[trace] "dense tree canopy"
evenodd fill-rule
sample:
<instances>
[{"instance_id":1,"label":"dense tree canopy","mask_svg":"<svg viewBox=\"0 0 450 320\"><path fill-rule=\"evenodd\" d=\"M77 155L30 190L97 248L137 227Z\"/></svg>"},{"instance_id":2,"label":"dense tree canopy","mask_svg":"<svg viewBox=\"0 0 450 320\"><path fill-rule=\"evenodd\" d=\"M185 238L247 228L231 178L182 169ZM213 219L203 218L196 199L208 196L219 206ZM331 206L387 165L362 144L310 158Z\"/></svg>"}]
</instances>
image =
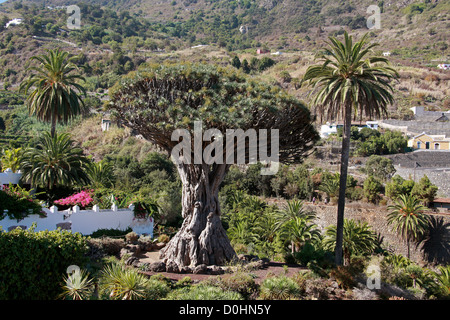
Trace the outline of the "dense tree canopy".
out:
<instances>
[{"instance_id":1,"label":"dense tree canopy","mask_svg":"<svg viewBox=\"0 0 450 320\"><path fill-rule=\"evenodd\" d=\"M195 64L173 64L156 66L130 74L117 86L111 90L110 110L119 121L172 155L172 159L176 164L183 185L182 206L183 225L178 233L163 250L161 254L164 261L172 268L202 264L223 264L235 257L235 253L227 237L220 220L221 213L218 198L219 188L230 166L235 163L234 153L245 163L254 163L270 155L270 159L277 163L282 161L291 162L300 161L311 150L319 137L313 126L309 110L301 102L276 87L272 87L264 83L255 81L236 70L209 65ZM260 136L255 146L251 139L228 139L228 131L238 129L247 132L254 129ZM180 129L185 129L189 136L181 136L189 148L174 153L173 149L179 145L179 136L173 137L173 133ZM215 129L210 137L202 134L198 138L198 122L202 130ZM216 148L216 143L226 135L227 139L220 150ZM206 150L215 161L207 162L204 158ZM196 157L199 147L203 158ZM230 149L234 152L232 158L227 154ZM243 157L239 157L239 151L243 149ZM257 150L256 154L248 149ZM186 161L188 157L195 161ZM261 151L266 153L263 157ZM265 140L260 138L265 135Z\"/></svg>"}]
</instances>

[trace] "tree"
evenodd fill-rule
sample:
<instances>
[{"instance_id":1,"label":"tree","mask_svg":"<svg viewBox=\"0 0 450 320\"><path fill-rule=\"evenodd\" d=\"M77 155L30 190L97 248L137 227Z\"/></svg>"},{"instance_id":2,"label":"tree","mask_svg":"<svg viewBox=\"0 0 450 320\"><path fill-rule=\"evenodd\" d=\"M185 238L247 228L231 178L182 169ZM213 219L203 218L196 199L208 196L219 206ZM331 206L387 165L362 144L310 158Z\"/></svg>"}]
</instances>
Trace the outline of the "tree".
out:
<instances>
[{"instance_id":1,"label":"tree","mask_svg":"<svg viewBox=\"0 0 450 320\"><path fill-rule=\"evenodd\" d=\"M344 219L343 240L343 255L345 264L349 264L352 255L365 255L370 254L377 248L377 238L375 234L367 223L359 221ZM323 244L325 248L331 250L335 249L337 236L337 229L335 225L330 225L326 230L324 239L323 240Z\"/></svg>"},{"instance_id":2,"label":"tree","mask_svg":"<svg viewBox=\"0 0 450 320\"><path fill-rule=\"evenodd\" d=\"M9 149L3 150L3 154L0 153L0 169L4 171L5 170L9 168L14 173L18 171L20 167L20 163L22 155L23 149L21 148L13 148Z\"/></svg>"},{"instance_id":3,"label":"tree","mask_svg":"<svg viewBox=\"0 0 450 320\"><path fill-rule=\"evenodd\" d=\"M432 184L428 177L425 175L420 179L419 183L415 184L411 191L411 195L415 196L420 200L421 200L424 205L427 205L432 202L436 196L438 189L437 185Z\"/></svg>"},{"instance_id":4,"label":"tree","mask_svg":"<svg viewBox=\"0 0 450 320\"><path fill-rule=\"evenodd\" d=\"M393 165L393 161L390 159L381 156L375 155L370 156L365 165L364 171L368 176L372 175L379 178L384 181L388 180L395 174L396 170Z\"/></svg>"},{"instance_id":5,"label":"tree","mask_svg":"<svg viewBox=\"0 0 450 320\"><path fill-rule=\"evenodd\" d=\"M74 146L69 134L65 133L52 135L45 131L39 138L35 146L24 151L21 167L23 171L23 175L22 179L25 181L29 180L33 186L40 186L50 190L56 187L89 184L89 178L85 170L89 161L84 155L82 149Z\"/></svg>"},{"instance_id":6,"label":"tree","mask_svg":"<svg viewBox=\"0 0 450 320\"><path fill-rule=\"evenodd\" d=\"M364 182L363 187L364 195L370 203L377 203L380 199L380 194L383 190L383 186L381 182L376 178L374 176L370 175Z\"/></svg>"},{"instance_id":7,"label":"tree","mask_svg":"<svg viewBox=\"0 0 450 320\"><path fill-rule=\"evenodd\" d=\"M33 91L27 96L27 102L30 114L36 116L39 120L51 123L51 136L55 136L57 122L67 123L70 119L87 111L83 101L80 96L80 92L86 97L86 90L76 81L85 79L81 76L71 72L78 68L67 59L69 53L58 50L48 50L47 54L32 57L31 60L35 60L39 62L40 66L27 69L36 72L23 81L20 86L21 91L28 95L29 88L34 87Z\"/></svg>"},{"instance_id":8,"label":"tree","mask_svg":"<svg viewBox=\"0 0 450 320\"><path fill-rule=\"evenodd\" d=\"M227 139L225 146L215 148L221 133L232 128L240 129L244 132L251 129L272 133L269 129L278 129L279 162L298 162L311 150L318 139L318 135L312 124L312 120L308 109L298 100L279 89L260 82L256 82L236 70L211 65L197 64L167 64L153 67L131 74L123 79L122 83L112 90L112 97L109 106L114 116L120 121L166 151L176 165L182 184L182 212L183 222L179 231L161 252L162 260L180 267L184 266L204 264L223 264L235 258L235 253L223 228L220 217L221 212L218 200L219 188L230 166L236 162L234 157L226 158L227 150L235 155L240 142L235 139ZM207 129L211 129L218 134L206 139L199 134L199 122ZM185 148L180 148L180 136L172 140L172 134L177 133L176 129L183 129L182 136ZM250 152L244 147L244 163L250 163ZM261 148L258 148L259 159L253 159L261 162ZM216 157L213 162L210 157Z\"/></svg>"},{"instance_id":9,"label":"tree","mask_svg":"<svg viewBox=\"0 0 450 320\"><path fill-rule=\"evenodd\" d=\"M410 258L410 242L420 240L428 228L429 220L423 212L426 209L415 196L402 194L394 205L390 205L388 208L391 212L388 214L387 219L388 224L393 226L393 230L397 232L407 243L407 257Z\"/></svg>"},{"instance_id":10,"label":"tree","mask_svg":"<svg viewBox=\"0 0 450 320\"><path fill-rule=\"evenodd\" d=\"M231 62L231 65L235 67L237 69L239 69L241 66L241 62L238 56L234 56Z\"/></svg>"},{"instance_id":11,"label":"tree","mask_svg":"<svg viewBox=\"0 0 450 320\"><path fill-rule=\"evenodd\" d=\"M355 119L358 114L361 120L363 114L371 118L378 117L383 113L387 113L386 109L388 105L393 103L393 90L390 84L390 80L398 76L397 72L389 66L386 58L369 55L377 44L367 45L368 34L365 34L361 40L353 44L353 39L345 31L344 42L340 42L336 37L331 37L325 52L321 57L321 64L308 67L303 80L314 88L311 93L313 97L312 103L323 118L333 119L341 115L344 121L341 161L340 184L337 215L337 242L335 256L337 266L342 264L342 241L345 204L345 196L350 146L350 133L353 110Z\"/></svg>"}]
</instances>

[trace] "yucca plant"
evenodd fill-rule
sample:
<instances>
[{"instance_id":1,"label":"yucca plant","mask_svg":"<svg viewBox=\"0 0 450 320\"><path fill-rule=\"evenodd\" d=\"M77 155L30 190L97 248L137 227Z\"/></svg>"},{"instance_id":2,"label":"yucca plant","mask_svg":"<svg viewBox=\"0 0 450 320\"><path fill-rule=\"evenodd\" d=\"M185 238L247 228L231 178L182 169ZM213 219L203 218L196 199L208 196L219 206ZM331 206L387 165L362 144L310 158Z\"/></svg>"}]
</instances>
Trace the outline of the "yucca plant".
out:
<instances>
[{"instance_id":1,"label":"yucca plant","mask_svg":"<svg viewBox=\"0 0 450 320\"><path fill-rule=\"evenodd\" d=\"M145 299L147 294L147 286L149 281L147 277L133 269L127 268L119 263L113 263L106 266L101 273L100 284L101 292L108 295L110 299L117 300L138 300Z\"/></svg>"},{"instance_id":2,"label":"yucca plant","mask_svg":"<svg viewBox=\"0 0 450 320\"><path fill-rule=\"evenodd\" d=\"M93 279L89 277L89 273L85 270L79 270L67 276L64 276L64 283L62 287L63 291L60 297L65 299L76 300L85 300L91 297L94 291Z\"/></svg>"}]
</instances>

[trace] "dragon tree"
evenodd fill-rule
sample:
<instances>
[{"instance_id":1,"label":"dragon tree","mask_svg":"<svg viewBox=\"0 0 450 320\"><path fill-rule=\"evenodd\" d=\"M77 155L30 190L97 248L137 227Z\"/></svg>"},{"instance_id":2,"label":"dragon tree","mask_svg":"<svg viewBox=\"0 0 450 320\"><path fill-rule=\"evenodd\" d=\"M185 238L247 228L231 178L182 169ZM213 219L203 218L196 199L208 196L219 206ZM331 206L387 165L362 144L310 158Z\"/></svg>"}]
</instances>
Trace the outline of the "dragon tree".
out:
<instances>
[{"instance_id":1,"label":"dragon tree","mask_svg":"<svg viewBox=\"0 0 450 320\"><path fill-rule=\"evenodd\" d=\"M237 257L220 220L221 213L218 197L219 188L230 166L234 164L265 163L263 175L276 172L277 163L298 163L313 150L315 142L319 139L309 110L302 102L278 88L253 79L237 70L213 65L179 63L149 67L127 74L110 92L109 110L118 121L165 151L175 164L182 182L182 212L183 222L179 231L160 252L160 258L167 264L171 263L179 268L186 266L209 265L222 265Z\"/></svg>"}]
</instances>

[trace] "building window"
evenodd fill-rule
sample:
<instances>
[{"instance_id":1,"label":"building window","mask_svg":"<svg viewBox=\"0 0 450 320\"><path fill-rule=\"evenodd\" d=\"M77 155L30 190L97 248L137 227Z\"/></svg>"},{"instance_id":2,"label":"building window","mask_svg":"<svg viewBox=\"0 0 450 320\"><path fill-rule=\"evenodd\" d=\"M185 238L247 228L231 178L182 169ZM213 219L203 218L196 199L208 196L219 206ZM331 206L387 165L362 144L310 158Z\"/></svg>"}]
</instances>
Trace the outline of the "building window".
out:
<instances>
[{"instance_id":1,"label":"building window","mask_svg":"<svg viewBox=\"0 0 450 320\"><path fill-rule=\"evenodd\" d=\"M430 142L426 142L426 149L430 149Z\"/></svg>"},{"instance_id":2,"label":"building window","mask_svg":"<svg viewBox=\"0 0 450 320\"><path fill-rule=\"evenodd\" d=\"M439 143L435 143L434 148L435 150L439 150L440 148L440 144Z\"/></svg>"},{"instance_id":3,"label":"building window","mask_svg":"<svg viewBox=\"0 0 450 320\"><path fill-rule=\"evenodd\" d=\"M421 143L419 140L417 143L417 148L420 149L421 147Z\"/></svg>"}]
</instances>

